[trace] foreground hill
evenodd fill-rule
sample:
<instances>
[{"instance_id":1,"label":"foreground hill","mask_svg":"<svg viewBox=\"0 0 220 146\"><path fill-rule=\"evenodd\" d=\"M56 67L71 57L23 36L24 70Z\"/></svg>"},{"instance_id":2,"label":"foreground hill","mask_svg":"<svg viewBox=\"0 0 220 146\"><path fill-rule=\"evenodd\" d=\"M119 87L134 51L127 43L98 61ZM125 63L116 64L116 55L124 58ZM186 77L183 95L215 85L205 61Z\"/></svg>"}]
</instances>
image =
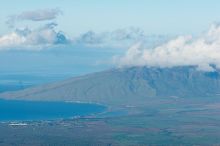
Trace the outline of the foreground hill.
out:
<instances>
[{"instance_id":1,"label":"foreground hill","mask_svg":"<svg viewBox=\"0 0 220 146\"><path fill-rule=\"evenodd\" d=\"M195 97L218 96L220 92L220 75L219 71L213 72L208 72L198 71L195 67L191 67L159 68L135 67L131 68L115 69L111 70L73 78L60 82L50 84L26 89L20 91L8 92L1 94L0 95L1 98L10 99L35 100L58 101L70 101L91 102L112 105L135 105L147 103L151 99L166 97L167 98L186 98Z\"/></svg>"}]
</instances>

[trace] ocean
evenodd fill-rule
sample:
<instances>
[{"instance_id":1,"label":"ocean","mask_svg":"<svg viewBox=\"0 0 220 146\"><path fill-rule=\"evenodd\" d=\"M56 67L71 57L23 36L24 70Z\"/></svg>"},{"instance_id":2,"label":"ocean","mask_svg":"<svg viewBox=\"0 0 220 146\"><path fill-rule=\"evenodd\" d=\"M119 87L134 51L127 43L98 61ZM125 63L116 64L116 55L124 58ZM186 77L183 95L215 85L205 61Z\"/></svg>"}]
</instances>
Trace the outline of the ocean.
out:
<instances>
[{"instance_id":1,"label":"ocean","mask_svg":"<svg viewBox=\"0 0 220 146\"><path fill-rule=\"evenodd\" d=\"M0 100L0 121L15 121L36 120L48 120L65 119L74 117L79 116L85 116L102 112L107 108L105 107L100 105L94 104L81 103L61 102L51 102L31 101L27 101L7 100Z\"/></svg>"}]
</instances>

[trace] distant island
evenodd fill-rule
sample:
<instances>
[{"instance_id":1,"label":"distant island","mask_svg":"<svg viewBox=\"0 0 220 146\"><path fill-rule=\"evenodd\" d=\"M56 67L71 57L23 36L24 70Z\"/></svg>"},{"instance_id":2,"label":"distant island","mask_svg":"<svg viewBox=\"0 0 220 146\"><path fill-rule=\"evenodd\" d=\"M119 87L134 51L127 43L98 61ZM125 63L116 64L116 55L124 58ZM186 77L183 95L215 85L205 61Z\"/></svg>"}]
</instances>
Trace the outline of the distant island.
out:
<instances>
[{"instance_id":1,"label":"distant island","mask_svg":"<svg viewBox=\"0 0 220 146\"><path fill-rule=\"evenodd\" d=\"M0 94L0 97L6 99L26 100L41 101L61 101L76 102L97 103L105 105L121 107L130 106L142 106L149 103L153 99L170 99L185 98L218 97L220 96L220 74L218 70L211 72L200 71L196 67L190 66L184 66L180 67L165 68L145 67L136 67L112 69L107 71L100 72L72 78L63 81L30 88L18 91L8 92Z\"/></svg>"}]
</instances>

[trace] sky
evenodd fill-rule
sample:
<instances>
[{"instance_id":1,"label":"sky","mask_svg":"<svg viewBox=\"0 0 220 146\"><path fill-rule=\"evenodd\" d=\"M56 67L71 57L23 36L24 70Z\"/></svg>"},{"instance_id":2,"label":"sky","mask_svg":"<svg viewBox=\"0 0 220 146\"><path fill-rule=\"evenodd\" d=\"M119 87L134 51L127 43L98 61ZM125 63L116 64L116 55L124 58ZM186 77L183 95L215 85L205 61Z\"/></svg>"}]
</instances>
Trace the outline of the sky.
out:
<instances>
[{"instance_id":1,"label":"sky","mask_svg":"<svg viewBox=\"0 0 220 146\"><path fill-rule=\"evenodd\" d=\"M168 67L184 65L196 65L200 70L211 71L216 70L209 64L214 64L220 67L220 50L220 29L219 25L220 19L220 1L216 0L186 0L182 1L172 0L113 0L109 1L103 0L82 0L78 1L68 0L9 0L1 2L0 9L0 72L7 74L25 73L34 74L68 74L68 76L80 75L103 70L118 66L151 66Z\"/></svg>"},{"instance_id":2,"label":"sky","mask_svg":"<svg viewBox=\"0 0 220 146\"><path fill-rule=\"evenodd\" d=\"M218 0L186 0L182 1L170 0L119 0L114 0L108 1L104 0L82 0L78 1L68 0L36 0L38 1L30 0L9 0L1 2L0 25L1 26L0 35L10 31L5 24L6 19L8 16L20 13L24 11L28 11L42 9L48 9L59 8L63 14L56 19L60 29L72 36L91 30L98 31L106 31L133 26L143 28L147 33L154 34L176 34L197 33L207 28L212 23L220 20L220 11L219 7L220 3Z\"/></svg>"}]
</instances>

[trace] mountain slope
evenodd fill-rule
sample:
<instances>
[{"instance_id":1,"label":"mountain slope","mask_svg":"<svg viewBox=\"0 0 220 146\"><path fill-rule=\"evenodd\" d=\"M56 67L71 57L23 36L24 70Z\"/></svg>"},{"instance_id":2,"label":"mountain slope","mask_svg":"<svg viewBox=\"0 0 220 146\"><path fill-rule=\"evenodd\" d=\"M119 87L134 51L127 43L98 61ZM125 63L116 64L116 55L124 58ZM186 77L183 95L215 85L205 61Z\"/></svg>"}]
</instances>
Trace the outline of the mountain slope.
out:
<instances>
[{"instance_id":1,"label":"mountain slope","mask_svg":"<svg viewBox=\"0 0 220 146\"><path fill-rule=\"evenodd\" d=\"M188 98L186 97L217 96L220 92L220 76L219 72L204 72L196 70L194 67L190 67L160 68L134 67L133 68L115 69L111 70L87 75L70 79L65 81L27 89L19 91L11 92L0 94L0 97L8 99L42 100L46 100L69 101L92 102L113 105L143 104L153 98L162 97L181 97Z\"/></svg>"}]
</instances>

